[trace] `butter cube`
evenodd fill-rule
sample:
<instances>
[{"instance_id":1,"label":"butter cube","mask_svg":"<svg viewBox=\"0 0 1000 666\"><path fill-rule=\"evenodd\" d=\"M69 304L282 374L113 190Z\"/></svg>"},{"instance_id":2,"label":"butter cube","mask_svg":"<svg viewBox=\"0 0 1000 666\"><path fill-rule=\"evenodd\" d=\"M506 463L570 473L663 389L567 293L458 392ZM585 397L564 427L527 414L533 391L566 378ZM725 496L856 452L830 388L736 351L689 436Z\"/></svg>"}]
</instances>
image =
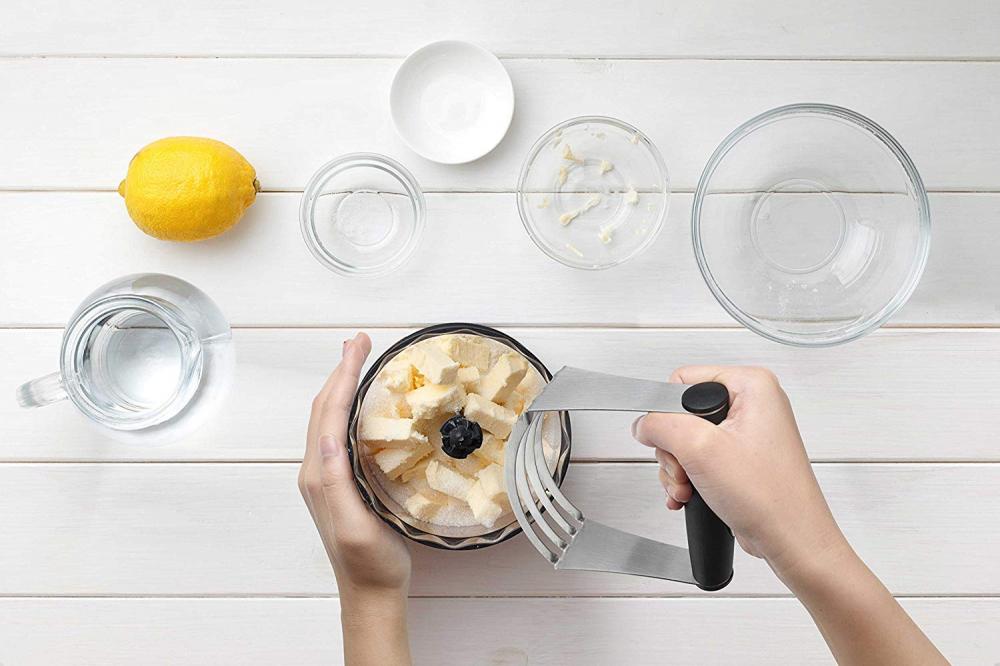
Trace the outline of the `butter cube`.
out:
<instances>
[{"instance_id":1,"label":"butter cube","mask_svg":"<svg viewBox=\"0 0 1000 666\"><path fill-rule=\"evenodd\" d=\"M449 357L463 366L474 368L485 373L489 368L491 354L489 346L485 343L472 338L456 335L439 337L439 344L441 348Z\"/></svg>"},{"instance_id":2,"label":"butter cube","mask_svg":"<svg viewBox=\"0 0 1000 666\"><path fill-rule=\"evenodd\" d=\"M527 407L541 391L545 382L538 371L530 370L516 388L517 392L523 396Z\"/></svg>"},{"instance_id":3,"label":"butter cube","mask_svg":"<svg viewBox=\"0 0 1000 666\"><path fill-rule=\"evenodd\" d=\"M519 415L522 414L527 404L525 397L516 389L511 391L507 399L503 401L503 405L514 412Z\"/></svg>"},{"instance_id":4,"label":"butter cube","mask_svg":"<svg viewBox=\"0 0 1000 666\"><path fill-rule=\"evenodd\" d=\"M517 418L516 414L511 410L490 401L481 395L473 393L468 395L463 414L497 437L504 438L508 437Z\"/></svg>"},{"instance_id":5,"label":"butter cube","mask_svg":"<svg viewBox=\"0 0 1000 666\"><path fill-rule=\"evenodd\" d=\"M525 376L528 369L527 361L517 353L506 353L499 358L497 362L479 382L479 394L488 400L499 403L504 401Z\"/></svg>"},{"instance_id":6,"label":"butter cube","mask_svg":"<svg viewBox=\"0 0 1000 666\"><path fill-rule=\"evenodd\" d=\"M456 380L459 363L453 360L437 346L427 345L414 352L413 364L430 384L453 384Z\"/></svg>"},{"instance_id":7,"label":"butter cube","mask_svg":"<svg viewBox=\"0 0 1000 666\"><path fill-rule=\"evenodd\" d=\"M392 359L382 370L380 374L384 384L389 391L399 393L404 393L415 388L413 368L409 355L402 355L402 354Z\"/></svg>"},{"instance_id":8,"label":"butter cube","mask_svg":"<svg viewBox=\"0 0 1000 666\"><path fill-rule=\"evenodd\" d=\"M421 387L406 393L406 401L410 408L413 418L417 420L431 417L440 412L458 412L461 408L466 394L459 385L426 384Z\"/></svg>"},{"instance_id":9,"label":"butter cube","mask_svg":"<svg viewBox=\"0 0 1000 666\"><path fill-rule=\"evenodd\" d=\"M497 501L507 496L506 491L502 466L498 464L491 464L476 473L476 476L487 498L493 501Z\"/></svg>"},{"instance_id":10,"label":"butter cube","mask_svg":"<svg viewBox=\"0 0 1000 666\"><path fill-rule=\"evenodd\" d=\"M463 459L455 459L442 453L442 455L448 458L447 463L463 474L471 477L476 475L486 464L482 459L471 455Z\"/></svg>"},{"instance_id":11,"label":"butter cube","mask_svg":"<svg viewBox=\"0 0 1000 666\"><path fill-rule=\"evenodd\" d=\"M489 498L486 493L481 482L477 481L467 493L467 500L475 518L479 522L485 527L491 528L503 512L501 505Z\"/></svg>"},{"instance_id":12,"label":"butter cube","mask_svg":"<svg viewBox=\"0 0 1000 666\"><path fill-rule=\"evenodd\" d=\"M424 479L425 475L425 472L429 459L423 459L412 467L401 474L399 478L404 483L409 483L415 479Z\"/></svg>"},{"instance_id":13,"label":"butter cube","mask_svg":"<svg viewBox=\"0 0 1000 666\"><path fill-rule=\"evenodd\" d=\"M432 447L427 441L411 449L395 448L385 448L375 454L374 459L379 468L391 479L397 479L404 472L411 468L431 451Z\"/></svg>"},{"instance_id":14,"label":"butter cube","mask_svg":"<svg viewBox=\"0 0 1000 666\"><path fill-rule=\"evenodd\" d=\"M474 482L469 478L436 460L430 460L426 470L426 479L431 488L449 496L462 500L466 500L468 493Z\"/></svg>"},{"instance_id":15,"label":"butter cube","mask_svg":"<svg viewBox=\"0 0 1000 666\"><path fill-rule=\"evenodd\" d=\"M462 385L466 391L472 391L478 388L478 384L481 375L479 369L475 367L462 367L458 370L457 377L457 382Z\"/></svg>"},{"instance_id":16,"label":"butter cube","mask_svg":"<svg viewBox=\"0 0 1000 666\"><path fill-rule=\"evenodd\" d=\"M413 419L407 418L369 417L361 421L359 436L366 445L374 449L387 448L411 448L427 442L427 437L415 429L415 423Z\"/></svg>"},{"instance_id":17,"label":"butter cube","mask_svg":"<svg viewBox=\"0 0 1000 666\"><path fill-rule=\"evenodd\" d=\"M429 521L437 511L439 505L431 501L420 493L416 493L406 500L404 504L405 509L416 519L424 521Z\"/></svg>"},{"instance_id":18,"label":"butter cube","mask_svg":"<svg viewBox=\"0 0 1000 666\"><path fill-rule=\"evenodd\" d=\"M500 465L504 465L505 447L505 440L498 438L485 431L482 445L472 453L482 460Z\"/></svg>"},{"instance_id":19,"label":"butter cube","mask_svg":"<svg viewBox=\"0 0 1000 666\"><path fill-rule=\"evenodd\" d=\"M423 473L419 478L414 478L409 484L410 488L419 493L432 502L443 506L449 502L450 497L431 488L426 479L426 464L423 464Z\"/></svg>"}]
</instances>

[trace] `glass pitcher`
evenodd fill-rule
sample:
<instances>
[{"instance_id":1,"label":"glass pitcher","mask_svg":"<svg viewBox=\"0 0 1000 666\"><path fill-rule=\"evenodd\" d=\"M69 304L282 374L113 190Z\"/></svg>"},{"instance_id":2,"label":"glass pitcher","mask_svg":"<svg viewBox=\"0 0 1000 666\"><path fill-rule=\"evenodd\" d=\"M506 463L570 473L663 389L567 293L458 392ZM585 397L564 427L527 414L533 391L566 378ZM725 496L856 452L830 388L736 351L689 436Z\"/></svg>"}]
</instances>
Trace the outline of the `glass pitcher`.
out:
<instances>
[{"instance_id":1,"label":"glass pitcher","mask_svg":"<svg viewBox=\"0 0 1000 666\"><path fill-rule=\"evenodd\" d=\"M67 398L92 422L116 440L148 443L172 440L193 430L209 415L225 395L231 380L235 360L230 327L218 307L207 295L186 281L163 274L134 274L114 280L94 291L73 314L63 334L60 358L60 371L34 380L17 388L17 400L22 407L42 407Z\"/></svg>"}]
</instances>

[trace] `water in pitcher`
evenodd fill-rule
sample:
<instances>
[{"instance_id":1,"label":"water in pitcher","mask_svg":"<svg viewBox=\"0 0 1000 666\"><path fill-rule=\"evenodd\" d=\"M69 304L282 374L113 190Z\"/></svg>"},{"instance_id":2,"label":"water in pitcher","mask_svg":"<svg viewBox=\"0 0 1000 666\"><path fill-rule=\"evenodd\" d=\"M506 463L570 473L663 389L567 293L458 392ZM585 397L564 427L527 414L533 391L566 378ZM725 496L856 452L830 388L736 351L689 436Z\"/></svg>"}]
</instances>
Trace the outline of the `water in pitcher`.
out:
<instances>
[{"instance_id":1,"label":"water in pitcher","mask_svg":"<svg viewBox=\"0 0 1000 666\"><path fill-rule=\"evenodd\" d=\"M122 309L110 313L92 324L77 349L77 366L81 388L101 409L109 411L142 412L156 409L172 401L179 393L183 393L184 367L184 354L183 343L169 326L154 314L140 310Z\"/></svg>"}]
</instances>

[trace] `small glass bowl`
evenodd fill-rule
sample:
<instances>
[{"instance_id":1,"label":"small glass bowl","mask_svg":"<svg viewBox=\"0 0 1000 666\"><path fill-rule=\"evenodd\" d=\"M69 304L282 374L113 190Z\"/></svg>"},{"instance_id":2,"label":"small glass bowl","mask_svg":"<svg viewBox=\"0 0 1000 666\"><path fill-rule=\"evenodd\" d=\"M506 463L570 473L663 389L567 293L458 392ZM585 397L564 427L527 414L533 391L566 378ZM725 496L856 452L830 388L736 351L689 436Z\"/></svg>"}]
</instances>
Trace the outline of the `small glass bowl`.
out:
<instances>
[{"instance_id":1,"label":"small glass bowl","mask_svg":"<svg viewBox=\"0 0 1000 666\"><path fill-rule=\"evenodd\" d=\"M306 186L300 205L300 226L305 243L314 257L329 269L344 275L380 276L390 272L404 263L418 246L424 228L425 204L421 189L411 173L395 160L381 155L369 153L353 153L336 158L319 169Z\"/></svg>"},{"instance_id":2,"label":"small glass bowl","mask_svg":"<svg viewBox=\"0 0 1000 666\"><path fill-rule=\"evenodd\" d=\"M928 257L930 238L930 213L924 186L913 162L890 134L867 118L845 108L819 104L798 104L777 108L753 118L732 132L715 151L705 168L695 192L692 213L692 237L699 268L716 299L740 323L768 339L796 346L823 347L851 341L881 326L906 302L918 283Z\"/></svg>"},{"instance_id":3,"label":"small glass bowl","mask_svg":"<svg viewBox=\"0 0 1000 666\"><path fill-rule=\"evenodd\" d=\"M419 330L399 340L377 359L360 382L351 410L348 428L348 449L357 485L362 496L380 518L405 537L430 546L448 550L465 550L482 548L502 542L521 532L520 526L510 513L511 521L486 532L482 526L452 527L431 524L416 520L378 483L378 474L371 467L370 456L364 454L358 438L358 429L362 408L367 392L384 366L403 350L420 341L447 334L467 334L493 339L517 351L537 369L547 383L553 376L537 357L513 338L495 329L480 325L463 323L449 323L436 325ZM561 485L570 462L571 432L569 417L565 411L551 414L559 419L544 427L547 433L553 430L559 441L558 453L554 461L553 478Z\"/></svg>"},{"instance_id":4,"label":"small glass bowl","mask_svg":"<svg viewBox=\"0 0 1000 666\"><path fill-rule=\"evenodd\" d=\"M592 270L609 268L635 257L650 246L660 231L667 213L670 190L668 171L658 150L644 134L627 123L609 117L590 116L570 119L555 126L539 138L527 155L517 182L517 204L520 217L530 237L546 255L570 267Z\"/></svg>"}]
</instances>

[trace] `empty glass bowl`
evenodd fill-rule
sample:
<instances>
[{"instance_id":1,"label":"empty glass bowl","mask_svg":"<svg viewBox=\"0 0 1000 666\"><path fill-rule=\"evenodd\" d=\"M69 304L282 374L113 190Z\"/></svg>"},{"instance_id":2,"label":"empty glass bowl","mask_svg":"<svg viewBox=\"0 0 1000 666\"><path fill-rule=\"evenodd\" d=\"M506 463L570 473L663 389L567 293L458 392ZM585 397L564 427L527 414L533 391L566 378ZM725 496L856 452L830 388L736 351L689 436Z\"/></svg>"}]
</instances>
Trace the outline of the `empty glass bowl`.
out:
<instances>
[{"instance_id":1,"label":"empty glass bowl","mask_svg":"<svg viewBox=\"0 0 1000 666\"><path fill-rule=\"evenodd\" d=\"M828 346L855 339L879 327L905 303L920 279L929 253L930 219L927 197L920 176L902 147L883 128L849 109L819 104L800 104L776 108L750 120L731 133L715 151L704 170L694 196L691 227L696 257L704 278L721 305L742 324L768 339L799 346Z\"/></svg>"},{"instance_id":2,"label":"empty glass bowl","mask_svg":"<svg viewBox=\"0 0 1000 666\"><path fill-rule=\"evenodd\" d=\"M397 268L409 258L419 243L424 226L425 206L423 195L415 179L401 164L385 156L369 153L355 153L342 156L324 165L307 184L300 204L300 225L304 240L311 253L330 270L346 275L382 276Z\"/></svg>"},{"instance_id":3,"label":"empty glass bowl","mask_svg":"<svg viewBox=\"0 0 1000 666\"><path fill-rule=\"evenodd\" d=\"M609 268L636 256L652 244L660 230L666 215L670 190L668 173L662 157L651 141L633 126L612 118L593 116L570 119L550 129L532 147L522 167L517 186L517 204L521 219L529 235L543 252L565 265L589 270Z\"/></svg>"}]
</instances>

